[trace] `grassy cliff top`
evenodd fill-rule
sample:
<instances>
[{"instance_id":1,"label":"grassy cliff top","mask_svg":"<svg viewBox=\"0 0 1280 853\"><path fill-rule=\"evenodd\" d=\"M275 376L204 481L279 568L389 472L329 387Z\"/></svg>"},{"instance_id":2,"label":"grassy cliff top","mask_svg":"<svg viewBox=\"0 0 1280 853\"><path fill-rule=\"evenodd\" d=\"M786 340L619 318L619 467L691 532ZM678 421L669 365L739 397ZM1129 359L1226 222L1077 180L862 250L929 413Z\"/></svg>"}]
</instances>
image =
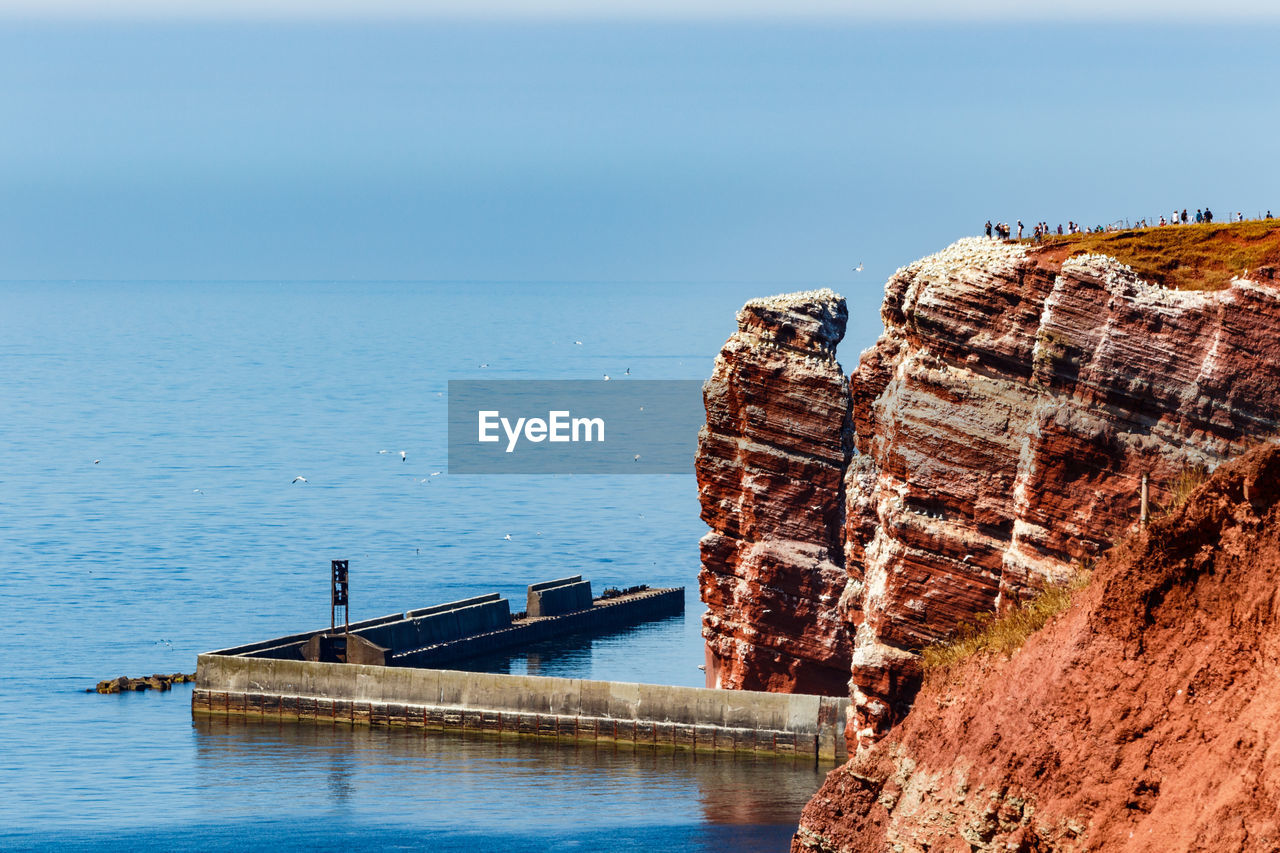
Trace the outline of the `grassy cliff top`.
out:
<instances>
[{"instance_id":1,"label":"grassy cliff top","mask_svg":"<svg viewBox=\"0 0 1280 853\"><path fill-rule=\"evenodd\" d=\"M1228 287L1232 278L1250 271L1280 267L1280 219L1237 223L1164 226L1119 231L1047 237L1036 250L1046 261L1058 263L1073 255L1087 252L1109 255L1128 265L1144 280L1178 290L1218 290ZM1275 277L1275 272L1270 271L1262 277Z\"/></svg>"}]
</instances>

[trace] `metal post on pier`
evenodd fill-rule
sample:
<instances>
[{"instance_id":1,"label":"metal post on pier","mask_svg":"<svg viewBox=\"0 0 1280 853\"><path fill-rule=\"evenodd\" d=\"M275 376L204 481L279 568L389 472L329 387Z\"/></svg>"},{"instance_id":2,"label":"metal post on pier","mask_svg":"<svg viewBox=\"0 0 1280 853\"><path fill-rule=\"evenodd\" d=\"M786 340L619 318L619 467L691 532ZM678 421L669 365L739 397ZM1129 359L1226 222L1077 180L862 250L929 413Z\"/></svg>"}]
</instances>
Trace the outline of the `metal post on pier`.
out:
<instances>
[{"instance_id":1,"label":"metal post on pier","mask_svg":"<svg viewBox=\"0 0 1280 853\"><path fill-rule=\"evenodd\" d=\"M344 618L344 632L349 634L349 615L348 560L331 560L331 630L336 630L336 612L339 607L343 610Z\"/></svg>"}]
</instances>

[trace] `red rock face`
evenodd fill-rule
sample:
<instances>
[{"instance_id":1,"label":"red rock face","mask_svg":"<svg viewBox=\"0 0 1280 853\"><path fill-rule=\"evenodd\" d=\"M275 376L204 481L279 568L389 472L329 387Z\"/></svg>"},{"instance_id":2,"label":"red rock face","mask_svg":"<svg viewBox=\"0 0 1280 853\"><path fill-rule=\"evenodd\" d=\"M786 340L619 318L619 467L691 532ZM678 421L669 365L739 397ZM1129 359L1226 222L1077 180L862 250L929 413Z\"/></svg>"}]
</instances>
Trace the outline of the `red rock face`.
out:
<instances>
[{"instance_id":1,"label":"red rock face","mask_svg":"<svg viewBox=\"0 0 1280 853\"><path fill-rule=\"evenodd\" d=\"M702 567L699 578L702 599L708 606L702 631L707 641L707 684L716 687L847 696L852 648L837 604L848 580L844 565L844 476L851 448L849 387L834 352L848 321L844 300L827 290L750 301L738 315L739 329L722 350L704 390L708 421L700 436L696 465L703 518L712 529L701 541Z\"/></svg>"},{"instance_id":2,"label":"red rock face","mask_svg":"<svg viewBox=\"0 0 1280 853\"><path fill-rule=\"evenodd\" d=\"M1058 262L1020 246L966 239L899 271L888 282L882 314L886 329L844 386L832 353L844 330L844 302L829 294L800 294L748 304L706 387L708 416L697 463L704 518L712 528L701 544L710 686L839 694L851 672L850 749L869 747L908 712L919 687L918 649L951 634L959 623L1012 604L1089 562L1138 521L1142 476L1149 477L1152 511L1169 502L1180 477L1198 465L1210 471L1263 436L1280 434L1280 288L1272 281L1237 280L1226 291L1178 292L1146 284L1114 259L1085 255ZM851 421L856 451L848 452Z\"/></svg>"},{"instance_id":3,"label":"red rock face","mask_svg":"<svg viewBox=\"0 0 1280 853\"><path fill-rule=\"evenodd\" d=\"M910 713L882 739L830 775L805 810L791 850L851 853L954 851L1061 853L1096 850L1154 853L1280 850L1280 586L1280 448L1272 444L1223 466L1176 511L1158 517L1104 557L1072 604L1008 658L980 655L930 676Z\"/></svg>"},{"instance_id":4,"label":"red rock face","mask_svg":"<svg viewBox=\"0 0 1280 853\"><path fill-rule=\"evenodd\" d=\"M884 332L845 384L834 353L845 327L845 302L826 291L754 301L739 314L739 331L725 345L707 387L708 426L699 440L698 475L703 515L712 530L701 542L709 686L837 694L851 688L850 748L871 745L908 712L919 686L918 649L950 634L958 623L1009 605L1089 561L1138 521L1141 479L1147 474L1153 511L1168 501L1181 475L1199 465L1211 470L1262 436L1280 433L1280 290L1272 280L1238 280L1223 292L1178 292L1147 285L1114 259L1084 255L1061 261L1006 243L969 239L898 271L888 282L882 311Z\"/></svg>"},{"instance_id":5,"label":"red rock face","mask_svg":"<svg viewBox=\"0 0 1280 853\"><path fill-rule=\"evenodd\" d=\"M855 638L852 671L851 747L871 744L908 711L920 680L916 651L952 632L959 622L1012 603L1073 571L1073 564L1090 560L1138 519L1142 476L1148 475L1153 506L1167 502L1180 475L1193 466L1214 467L1260 437L1280 431L1280 289L1239 279L1227 291L1177 292L1145 284L1112 258L1084 255L1054 265L1022 247L969 239L895 273L888 283L882 313L886 332L863 357L850 382L857 451L846 475L846 558L850 579L842 604Z\"/></svg>"}]
</instances>

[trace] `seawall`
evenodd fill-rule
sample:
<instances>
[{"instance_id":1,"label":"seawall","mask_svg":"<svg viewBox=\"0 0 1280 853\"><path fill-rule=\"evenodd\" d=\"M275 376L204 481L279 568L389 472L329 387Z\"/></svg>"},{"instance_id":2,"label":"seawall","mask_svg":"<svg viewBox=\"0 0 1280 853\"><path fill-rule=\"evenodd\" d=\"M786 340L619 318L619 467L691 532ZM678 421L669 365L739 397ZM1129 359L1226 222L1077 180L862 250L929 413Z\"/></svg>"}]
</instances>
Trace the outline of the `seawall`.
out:
<instances>
[{"instance_id":1,"label":"seawall","mask_svg":"<svg viewBox=\"0 0 1280 853\"><path fill-rule=\"evenodd\" d=\"M829 765L846 760L843 726L849 701L843 698L529 676L243 657L213 653L199 655L192 714L269 718L326 723L469 731L570 740L614 741L702 750L765 753L810 758Z\"/></svg>"}]
</instances>

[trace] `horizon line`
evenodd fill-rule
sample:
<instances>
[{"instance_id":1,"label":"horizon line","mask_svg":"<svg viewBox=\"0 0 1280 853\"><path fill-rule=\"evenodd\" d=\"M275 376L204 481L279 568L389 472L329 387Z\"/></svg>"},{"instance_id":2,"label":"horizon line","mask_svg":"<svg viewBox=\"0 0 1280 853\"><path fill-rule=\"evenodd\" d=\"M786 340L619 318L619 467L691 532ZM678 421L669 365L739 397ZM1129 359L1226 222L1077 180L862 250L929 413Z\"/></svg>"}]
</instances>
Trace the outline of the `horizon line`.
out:
<instances>
[{"instance_id":1,"label":"horizon line","mask_svg":"<svg viewBox=\"0 0 1280 853\"><path fill-rule=\"evenodd\" d=\"M435 279L401 278L182 278L173 277L147 278L111 277L107 278L0 278L0 284L85 284L108 283L173 284L464 284L527 284L531 285L554 284L585 285L673 285L824 286L829 287L841 283L833 279L792 279L770 280L718 279L563 279L555 278L533 279L508 279L494 278L472 279L448 278ZM851 278L846 281L859 281Z\"/></svg>"},{"instance_id":2,"label":"horizon line","mask_svg":"<svg viewBox=\"0 0 1280 853\"><path fill-rule=\"evenodd\" d=\"M463 10L449 0L368 0L358 4L345 0L174 0L121 0L106 6L91 0L0 0L0 22L203 22L222 21L311 23L417 21L496 23L640 22L703 23L840 23L959 24L1086 22L1109 23L1280 22L1280 6L1253 0L1226 0L1210 6L1198 0L1133 0L1122 5L1110 0L1087 0L1048 7L1019 0L974 0L960 7L946 0L908 0L891 6L867 0L745 0L736 3L731 0L552 0L535 5L517 0L471 0Z\"/></svg>"}]
</instances>

